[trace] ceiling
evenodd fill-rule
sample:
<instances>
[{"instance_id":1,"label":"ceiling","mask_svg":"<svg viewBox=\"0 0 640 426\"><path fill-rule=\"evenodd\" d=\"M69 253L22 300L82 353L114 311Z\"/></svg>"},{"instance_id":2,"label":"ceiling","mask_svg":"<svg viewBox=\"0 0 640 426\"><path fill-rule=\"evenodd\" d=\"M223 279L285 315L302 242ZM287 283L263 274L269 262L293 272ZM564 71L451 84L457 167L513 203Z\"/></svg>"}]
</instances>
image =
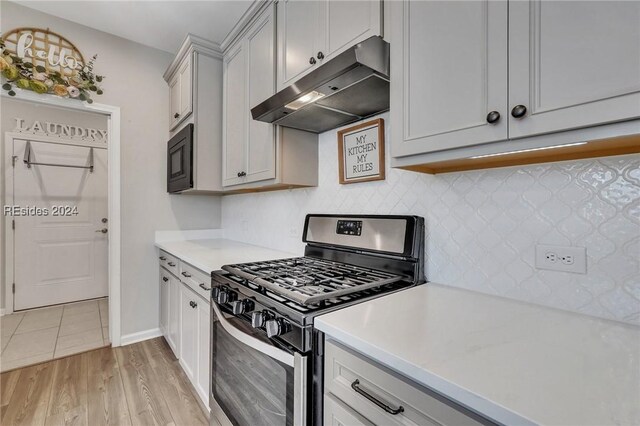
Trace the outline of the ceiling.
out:
<instances>
[{"instance_id":1,"label":"ceiling","mask_svg":"<svg viewBox=\"0 0 640 426\"><path fill-rule=\"evenodd\" d=\"M169 1L148 0L130 1L60 1L56 0L40 1L22 0L15 3L65 19L171 53L176 53L188 32L217 43L221 42L253 2L249 0Z\"/></svg>"}]
</instances>

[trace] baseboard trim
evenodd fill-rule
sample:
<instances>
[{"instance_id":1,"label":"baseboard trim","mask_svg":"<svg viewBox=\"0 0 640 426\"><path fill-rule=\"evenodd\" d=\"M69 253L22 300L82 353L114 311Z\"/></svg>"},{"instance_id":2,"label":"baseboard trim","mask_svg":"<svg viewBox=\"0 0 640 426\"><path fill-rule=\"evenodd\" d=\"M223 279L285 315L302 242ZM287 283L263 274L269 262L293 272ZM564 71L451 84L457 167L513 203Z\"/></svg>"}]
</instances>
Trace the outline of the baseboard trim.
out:
<instances>
[{"instance_id":1,"label":"baseboard trim","mask_svg":"<svg viewBox=\"0 0 640 426\"><path fill-rule=\"evenodd\" d=\"M121 346L124 346L158 337L162 336L162 332L160 328L155 328L153 329L146 330L139 332L133 333L121 336Z\"/></svg>"}]
</instances>

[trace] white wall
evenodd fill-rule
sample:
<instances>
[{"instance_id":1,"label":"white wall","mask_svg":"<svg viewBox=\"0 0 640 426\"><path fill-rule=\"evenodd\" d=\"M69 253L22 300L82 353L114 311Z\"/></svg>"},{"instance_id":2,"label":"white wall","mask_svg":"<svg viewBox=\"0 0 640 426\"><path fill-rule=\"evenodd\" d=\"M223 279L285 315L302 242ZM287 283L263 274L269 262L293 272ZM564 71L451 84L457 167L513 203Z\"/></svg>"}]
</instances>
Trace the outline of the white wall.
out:
<instances>
[{"instance_id":1,"label":"white wall","mask_svg":"<svg viewBox=\"0 0 640 426\"><path fill-rule=\"evenodd\" d=\"M104 95L95 97L96 102L119 106L121 110L122 228L122 274L121 293L122 335L159 327L158 263L153 243L155 230L218 228L220 224L220 201L218 197L170 195L166 194L166 143L168 139L169 112L168 87L161 76L172 59L172 55L104 33L12 3L1 1L1 27L3 32L21 26L48 28L68 38L88 57L97 52L96 72L106 76L103 86L105 91Z\"/></svg>"},{"instance_id":2,"label":"white wall","mask_svg":"<svg viewBox=\"0 0 640 426\"><path fill-rule=\"evenodd\" d=\"M302 254L301 232L305 213L322 213L414 214L425 217L427 230L426 247L426 275L428 280L601 317L640 324L640 155L446 174L433 176L388 168L386 181L345 185L338 185L336 130L321 134L319 142L319 188L227 196L222 201L222 222L226 236L248 242ZM588 271L587 275L538 270L534 268L534 247L536 243L579 246L588 248ZM387 147L390 143L388 114L383 114L387 130Z\"/></svg>"}]
</instances>

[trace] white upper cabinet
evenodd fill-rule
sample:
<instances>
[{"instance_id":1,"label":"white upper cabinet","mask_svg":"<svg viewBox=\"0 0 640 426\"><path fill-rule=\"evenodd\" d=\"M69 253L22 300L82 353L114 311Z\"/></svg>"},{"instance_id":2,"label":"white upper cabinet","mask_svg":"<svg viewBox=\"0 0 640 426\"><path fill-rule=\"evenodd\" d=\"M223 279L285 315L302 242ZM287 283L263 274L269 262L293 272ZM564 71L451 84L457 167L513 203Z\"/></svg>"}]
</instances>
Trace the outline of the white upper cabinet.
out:
<instances>
[{"instance_id":1,"label":"white upper cabinet","mask_svg":"<svg viewBox=\"0 0 640 426\"><path fill-rule=\"evenodd\" d=\"M193 54L185 57L179 66L177 71L169 82L170 92L170 130L172 130L192 113L192 78L192 62L195 59Z\"/></svg>"},{"instance_id":2,"label":"white upper cabinet","mask_svg":"<svg viewBox=\"0 0 640 426\"><path fill-rule=\"evenodd\" d=\"M368 39L369 37L382 34L382 2L366 0L344 1L330 1L322 1L320 5L324 10L318 15L321 19L320 26L325 28L320 35L322 43L319 49L324 57L324 61L328 60L361 41Z\"/></svg>"},{"instance_id":3,"label":"white upper cabinet","mask_svg":"<svg viewBox=\"0 0 640 426\"><path fill-rule=\"evenodd\" d=\"M278 4L278 90L285 88L316 67L359 42L373 36L382 34L382 4L381 0L343 1L322 0L318 1L292 0L282 0Z\"/></svg>"},{"instance_id":4,"label":"white upper cabinet","mask_svg":"<svg viewBox=\"0 0 640 426\"><path fill-rule=\"evenodd\" d=\"M275 150L275 128L271 124L252 120L250 109L275 93L275 32L273 7L269 7L249 28L245 34L226 52L224 59L224 88L223 161L223 186L230 186L260 181L275 178L276 171Z\"/></svg>"},{"instance_id":5,"label":"white upper cabinet","mask_svg":"<svg viewBox=\"0 0 640 426\"><path fill-rule=\"evenodd\" d=\"M317 62L316 56L320 40L317 36L318 32L318 17L321 9L319 1L285 0L278 3L277 7L278 11L278 89L284 88L309 71Z\"/></svg>"},{"instance_id":6,"label":"white upper cabinet","mask_svg":"<svg viewBox=\"0 0 640 426\"><path fill-rule=\"evenodd\" d=\"M223 63L223 79L224 83L223 96L223 185L227 186L242 183L241 171L244 169L246 144L245 144L248 115L246 105L246 58L243 43L238 43L225 55Z\"/></svg>"},{"instance_id":7,"label":"white upper cabinet","mask_svg":"<svg viewBox=\"0 0 640 426\"><path fill-rule=\"evenodd\" d=\"M522 118L515 118L509 114L509 134L511 138L578 128L640 117L640 1L541 1L509 1L509 111L520 105L527 108Z\"/></svg>"},{"instance_id":8,"label":"white upper cabinet","mask_svg":"<svg viewBox=\"0 0 640 426\"><path fill-rule=\"evenodd\" d=\"M391 2L391 63L393 67L391 83L391 114L393 137L392 154L397 157L507 139L507 1L429 1Z\"/></svg>"},{"instance_id":9,"label":"white upper cabinet","mask_svg":"<svg viewBox=\"0 0 640 426\"><path fill-rule=\"evenodd\" d=\"M275 93L275 33L273 9L269 12L262 16L251 28L246 37L247 76L248 120L249 118L246 159L246 181L251 182L275 178L275 130L273 125L252 119L250 109L259 104Z\"/></svg>"}]
</instances>

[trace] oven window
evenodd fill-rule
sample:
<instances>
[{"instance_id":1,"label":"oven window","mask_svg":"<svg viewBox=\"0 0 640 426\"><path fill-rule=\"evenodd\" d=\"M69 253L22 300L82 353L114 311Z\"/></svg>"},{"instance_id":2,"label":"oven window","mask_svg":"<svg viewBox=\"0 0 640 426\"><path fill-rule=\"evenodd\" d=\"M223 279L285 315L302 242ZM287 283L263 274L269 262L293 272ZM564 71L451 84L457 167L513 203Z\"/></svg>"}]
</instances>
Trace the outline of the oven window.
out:
<instances>
[{"instance_id":1,"label":"oven window","mask_svg":"<svg viewBox=\"0 0 640 426\"><path fill-rule=\"evenodd\" d=\"M173 177L177 175L183 174L183 147L171 153L171 176Z\"/></svg>"},{"instance_id":2,"label":"oven window","mask_svg":"<svg viewBox=\"0 0 640 426\"><path fill-rule=\"evenodd\" d=\"M236 425L260 425L265 426L276 425L280 426L293 424L293 401L294 369L242 343L226 332L219 322L214 320L212 334L213 341L212 350L212 394L231 422ZM243 332L265 341L269 341L249 325L232 316L227 318L234 326Z\"/></svg>"}]
</instances>

